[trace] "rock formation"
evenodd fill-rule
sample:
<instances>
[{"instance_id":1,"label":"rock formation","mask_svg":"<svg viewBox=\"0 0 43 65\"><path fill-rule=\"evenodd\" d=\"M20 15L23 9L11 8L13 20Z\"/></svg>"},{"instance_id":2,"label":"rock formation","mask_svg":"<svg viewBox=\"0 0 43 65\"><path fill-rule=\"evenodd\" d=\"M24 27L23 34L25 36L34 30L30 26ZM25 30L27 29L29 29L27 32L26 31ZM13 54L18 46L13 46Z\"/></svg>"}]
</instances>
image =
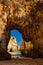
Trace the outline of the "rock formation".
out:
<instances>
[{"instance_id":1,"label":"rock formation","mask_svg":"<svg viewBox=\"0 0 43 65\"><path fill-rule=\"evenodd\" d=\"M22 42L20 46L20 49L22 56L31 57L32 56L33 48L33 43L32 45L31 41L27 42L24 40L22 40Z\"/></svg>"},{"instance_id":2,"label":"rock formation","mask_svg":"<svg viewBox=\"0 0 43 65\"><path fill-rule=\"evenodd\" d=\"M2 51L0 51L3 55L3 49L5 54L5 51L7 51L7 47L10 37L10 30L14 29L18 29L22 34L23 35L23 39L26 41L31 41L33 44L33 56L35 57L39 57L37 56L43 57L43 0L0 0L0 50ZM1 54L0 57L2 57ZM6 57L5 58L6 60Z\"/></svg>"},{"instance_id":3,"label":"rock formation","mask_svg":"<svg viewBox=\"0 0 43 65\"><path fill-rule=\"evenodd\" d=\"M17 51L17 43L16 38L15 38L11 36L10 39L9 43L8 44L8 51Z\"/></svg>"}]
</instances>

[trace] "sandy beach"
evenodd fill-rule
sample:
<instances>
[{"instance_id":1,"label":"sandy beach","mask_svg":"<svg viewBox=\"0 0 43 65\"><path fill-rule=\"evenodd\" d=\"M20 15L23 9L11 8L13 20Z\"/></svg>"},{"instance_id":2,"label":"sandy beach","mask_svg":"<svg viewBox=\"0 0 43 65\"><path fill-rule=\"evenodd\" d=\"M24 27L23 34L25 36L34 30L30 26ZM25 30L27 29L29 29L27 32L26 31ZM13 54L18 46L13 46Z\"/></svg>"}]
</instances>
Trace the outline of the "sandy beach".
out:
<instances>
[{"instance_id":1,"label":"sandy beach","mask_svg":"<svg viewBox=\"0 0 43 65\"><path fill-rule=\"evenodd\" d=\"M43 59L38 59L26 58L17 58L9 60L0 61L0 65L43 65Z\"/></svg>"}]
</instances>

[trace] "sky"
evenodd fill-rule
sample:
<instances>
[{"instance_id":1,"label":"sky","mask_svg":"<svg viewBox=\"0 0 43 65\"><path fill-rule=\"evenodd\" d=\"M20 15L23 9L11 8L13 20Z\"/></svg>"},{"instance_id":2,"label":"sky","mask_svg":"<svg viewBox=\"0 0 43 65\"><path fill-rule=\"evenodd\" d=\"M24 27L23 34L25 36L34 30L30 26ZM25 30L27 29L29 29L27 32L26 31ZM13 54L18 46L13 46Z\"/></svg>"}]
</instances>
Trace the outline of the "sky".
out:
<instances>
[{"instance_id":1,"label":"sky","mask_svg":"<svg viewBox=\"0 0 43 65\"><path fill-rule=\"evenodd\" d=\"M19 31L15 29L16 30L11 30L10 33L10 35L16 38L17 44L19 46L22 40L22 35Z\"/></svg>"}]
</instances>

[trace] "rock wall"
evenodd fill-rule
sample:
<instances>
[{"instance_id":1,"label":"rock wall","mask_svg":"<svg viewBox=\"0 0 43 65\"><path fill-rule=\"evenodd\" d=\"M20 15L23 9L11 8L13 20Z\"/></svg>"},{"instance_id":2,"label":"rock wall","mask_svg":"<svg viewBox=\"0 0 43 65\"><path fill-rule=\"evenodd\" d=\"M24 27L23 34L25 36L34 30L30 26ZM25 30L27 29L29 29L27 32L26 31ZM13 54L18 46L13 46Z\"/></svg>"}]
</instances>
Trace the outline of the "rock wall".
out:
<instances>
[{"instance_id":1,"label":"rock wall","mask_svg":"<svg viewBox=\"0 0 43 65\"><path fill-rule=\"evenodd\" d=\"M24 40L22 40L22 42L20 46L20 49L22 56L31 57L32 56L33 48L33 43L32 45L31 41L27 42Z\"/></svg>"},{"instance_id":2,"label":"rock wall","mask_svg":"<svg viewBox=\"0 0 43 65\"><path fill-rule=\"evenodd\" d=\"M3 5L1 3L0 5L0 44L3 49L6 49L6 34L5 36L6 28L6 24L7 24L5 20L5 18L6 14L4 13L3 12ZM3 15L1 14L3 13Z\"/></svg>"},{"instance_id":3,"label":"rock wall","mask_svg":"<svg viewBox=\"0 0 43 65\"><path fill-rule=\"evenodd\" d=\"M43 57L43 49L42 51L43 47L43 0L30 0L32 1L26 0L3 0L5 1L1 0L0 1L0 49L1 51L1 48L3 53L3 49L7 51L6 47L7 47L9 40L10 36L9 32L10 34L10 30L14 29L18 29L22 34L23 35L23 39L26 41L31 41L33 44L33 56L34 56L38 57L35 55L40 55L40 57Z\"/></svg>"}]
</instances>

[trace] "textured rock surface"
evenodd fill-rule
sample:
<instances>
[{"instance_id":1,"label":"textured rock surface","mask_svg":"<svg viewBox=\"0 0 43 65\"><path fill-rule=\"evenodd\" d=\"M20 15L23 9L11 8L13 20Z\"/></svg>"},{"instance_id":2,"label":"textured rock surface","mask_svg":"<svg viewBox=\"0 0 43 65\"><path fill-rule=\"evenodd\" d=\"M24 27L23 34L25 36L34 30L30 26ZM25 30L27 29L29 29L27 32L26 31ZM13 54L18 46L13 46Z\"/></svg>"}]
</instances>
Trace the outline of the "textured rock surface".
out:
<instances>
[{"instance_id":1,"label":"textured rock surface","mask_svg":"<svg viewBox=\"0 0 43 65\"><path fill-rule=\"evenodd\" d=\"M26 0L3 0L5 1L1 0L0 1L0 45L1 49L2 49L6 50L7 48L8 43L10 38L10 30L13 29L17 29L22 33L23 37L23 39L27 41L31 41L33 44L33 56L40 55L42 58L43 56L43 0L30 0L32 1Z\"/></svg>"},{"instance_id":2,"label":"textured rock surface","mask_svg":"<svg viewBox=\"0 0 43 65\"><path fill-rule=\"evenodd\" d=\"M20 50L22 55L25 56L29 57L32 56L33 48L33 43L32 45L31 41L27 42L24 40L22 40L22 42L20 46Z\"/></svg>"},{"instance_id":3,"label":"textured rock surface","mask_svg":"<svg viewBox=\"0 0 43 65\"><path fill-rule=\"evenodd\" d=\"M16 38L15 38L11 36L10 39L9 43L8 44L8 51L17 51L17 43Z\"/></svg>"},{"instance_id":4,"label":"textured rock surface","mask_svg":"<svg viewBox=\"0 0 43 65\"><path fill-rule=\"evenodd\" d=\"M32 49L33 49L33 43L32 45L31 41L27 42L24 40L22 40L22 42L20 46L20 50L27 49L25 50Z\"/></svg>"}]
</instances>

